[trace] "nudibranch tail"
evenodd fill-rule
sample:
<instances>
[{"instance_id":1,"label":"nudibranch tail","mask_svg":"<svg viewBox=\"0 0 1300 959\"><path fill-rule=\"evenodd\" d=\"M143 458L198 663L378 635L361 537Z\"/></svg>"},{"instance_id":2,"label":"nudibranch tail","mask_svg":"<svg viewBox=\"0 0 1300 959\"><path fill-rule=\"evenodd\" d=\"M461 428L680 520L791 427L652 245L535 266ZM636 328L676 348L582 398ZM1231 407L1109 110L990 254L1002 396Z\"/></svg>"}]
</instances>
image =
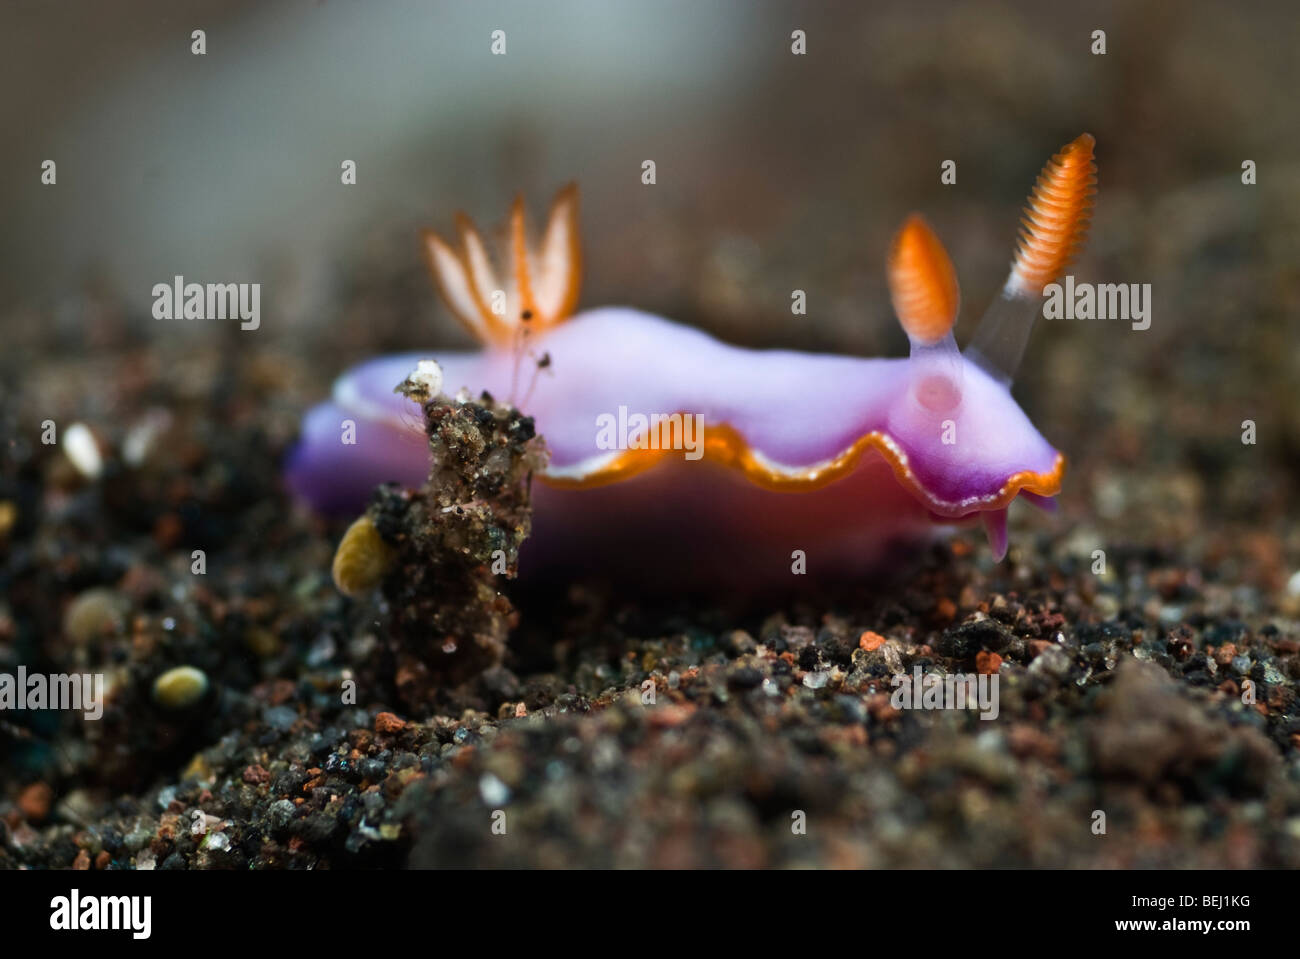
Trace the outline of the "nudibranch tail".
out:
<instances>
[{"instance_id":1,"label":"nudibranch tail","mask_svg":"<svg viewBox=\"0 0 1300 959\"><path fill-rule=\"evenodd\" d=\"M1012 269L1001 294L989 307L968 349L968 355L993 375L1008 384L1013 379L1041 305L1040 297L1045 287L1058 279L1085 243L1097 181L1094 155L1095 139L1085 132L1048 160L1033 188L1026 208Z\"/></svg>"},{"instance_id":2,"label":"nudibranch tail","mask_svg":"<svg viewBox=\"0 0 1300 959\"><path fill-rule=\"evenodd\" d=\"M520 336L549 329L564 321L576 308L581 280L581 252L578 225L578 189L572 183L556 194L539 247L535 249L529 242L523 199L517 197L510 212L506 260L509 268L504 280L496 271L479 232L470 219L458 213L456 223L461 249L460 253L433 231L424 232L426 254L439 292L450 311L475 338L489 347L516 348Z\"/></svg>"}]
</instances>

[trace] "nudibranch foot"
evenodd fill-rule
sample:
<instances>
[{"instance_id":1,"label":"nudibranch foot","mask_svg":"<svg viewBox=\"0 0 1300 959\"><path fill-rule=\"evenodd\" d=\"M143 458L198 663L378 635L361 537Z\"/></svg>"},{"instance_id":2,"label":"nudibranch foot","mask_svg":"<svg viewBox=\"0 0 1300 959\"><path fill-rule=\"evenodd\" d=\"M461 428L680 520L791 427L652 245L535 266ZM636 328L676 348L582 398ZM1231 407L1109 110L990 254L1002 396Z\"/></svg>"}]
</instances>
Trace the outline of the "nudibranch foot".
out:
<instances>
[{"instance_id":1,"label":"nudibranch foot","mask_svg":"<svg viewBox=\"0 0 1300 959\"><path fill-rule=\"evenodd\" d=\"M812 582L819 584L885 579L934 540L941 528L929 522L917 499L893 481L892 467L871 451L841 479L798 494L776 492L753 483L742 474L718 462L693 463L673 458L618 483L586 488L564 488L541 482L535 489L534 534L521 549L520 568L528 576L556 582L594 578L635 585L639 592L714 593L720 590L742 597Z\"/></svg>"}]
</instances>

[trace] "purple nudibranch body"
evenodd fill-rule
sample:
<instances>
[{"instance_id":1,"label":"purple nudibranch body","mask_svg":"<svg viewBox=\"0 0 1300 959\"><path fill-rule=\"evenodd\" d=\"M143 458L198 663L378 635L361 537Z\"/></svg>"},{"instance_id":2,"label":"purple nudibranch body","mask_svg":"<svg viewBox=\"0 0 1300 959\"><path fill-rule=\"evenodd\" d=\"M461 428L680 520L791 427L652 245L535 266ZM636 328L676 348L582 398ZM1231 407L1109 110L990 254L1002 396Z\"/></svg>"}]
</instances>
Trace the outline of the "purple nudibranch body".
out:
<instances>
[{"instance_id":1,"label":"purple nudibranch body","mask_svg":"<svg viewBox=\"0 0 1300 959\"><path fill-rule=\"evenodd\" d=\"M567 317L576 302L580 269L575 188L560 192L538 247L527 244L522 206L517 200L510 222L511 270L499 281L474 226L460 217L461 252L431 233L426 236L431 267L451 311L485 343L478 352L424 351L372 359L343 374L328 400L309 412L287 468L288 486L317 510L358 513L378 483L421 484L429 473L419 405L393 390L424 360L437 360L446 394L488 392L531 415L552 456L534 489L533 534L521 553L520 572L562 574L586 568L635 573L653 555L671 560L680 575L763 582L787 576L801 554L809 570L842 575L875 571L892 562L895 545L923 542L945 525L981 516L997 559L1006 552L1006 507L1018 496L1045 507L1059 490L1065 458L1042 436L1010 394L1010 382L1040 303L1041 289L1058 275L1083 240L1093 185L1092 139L1085 134L1048 162L1034 194L1010 278L963 356L951 335L958 308L955 274L939 241L920 217L909 218L895 239L888 266L895 309L913 347L909 358L879 359L735 348L696 330L634 309L608 306ZM346 420L354 424L355 443L341 441Z\"/></svg>"}]
</instances>

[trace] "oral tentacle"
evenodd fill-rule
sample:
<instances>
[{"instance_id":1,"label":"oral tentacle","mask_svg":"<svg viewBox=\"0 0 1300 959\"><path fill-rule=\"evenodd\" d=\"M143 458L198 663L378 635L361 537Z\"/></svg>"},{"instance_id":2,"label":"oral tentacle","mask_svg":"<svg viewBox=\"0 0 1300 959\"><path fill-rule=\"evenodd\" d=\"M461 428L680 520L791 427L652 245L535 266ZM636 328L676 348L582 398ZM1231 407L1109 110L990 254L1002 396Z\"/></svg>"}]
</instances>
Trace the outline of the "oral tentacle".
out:
<instances>
[{"instance_id":1,"label":"oral tentacle","mask_svg":"<svg viewBox=\"0 0 1300 959\"><path fill-rule=\"evenodd\" d=\"M995 562L1000 562L1006 557L1008 546L1007 519L1007 509L983 511L981 515L989 545Z\"/></svg>"}]
</instances>

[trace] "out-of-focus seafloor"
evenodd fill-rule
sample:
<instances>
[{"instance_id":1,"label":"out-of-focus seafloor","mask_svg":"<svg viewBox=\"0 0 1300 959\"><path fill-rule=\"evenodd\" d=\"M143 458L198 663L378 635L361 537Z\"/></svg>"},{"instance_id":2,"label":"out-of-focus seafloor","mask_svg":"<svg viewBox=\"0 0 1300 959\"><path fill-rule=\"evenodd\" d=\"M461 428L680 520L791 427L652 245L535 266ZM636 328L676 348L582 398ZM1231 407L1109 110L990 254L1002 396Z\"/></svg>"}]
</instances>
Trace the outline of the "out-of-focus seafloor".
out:
<instances>
[{"instance_id":1,"label":"out-of-focus seafloor","mask_svg":"<svg viewBox=\"0 0 1300 959\"><path fill-rule=\"evenodd\" d=\"M413 4L211 3L148 3L133 12L12 5L0 12L0 527L0 671L105 672L113 689L101 721L56 712L0 714L0 868L295 868L387 865L964 867L1300 866L1300 403L1300 126L1294 122L1300 23L1292 4L1106 3L1049 11L1036 4ZM653 599L593 583L513 594L521 616L506 662L407 711L381 663L386 611L374 601L344 599L330 582L330 558L346 524L317 520L287 501L279 468L303 412L345 366L382 351L466 346L424 272L418 229L449 229L455 209L492 223L521 188L535 213L561 182L581 182L587 259L582 305L626 303L689 322L732 342L874 356L906 353L883 286L885 246L907 211L921 209L948 245L963 285L962 344L1004 278L1024 197L1045 157L1084 130L1096 135L1100 185L1090 244L1072 272L1091 282L1151 283L1154 313L1145 332L1116 320L1039 322L1015 390L1024 409L1071 461L1056 517L1014 510L1010 557L994 566L978 530L937 545L901 583L815 590L799 600ZM262 325L152 320L149 290L174 277L263 284ZM1000 716L893 710L888 677L915 668L999 673ZM104 451L98 475L41 440L43 421L89 427ZM207 680L154 692L157 677L185 665ZM808 315L790 315L791 290L807 291ZM492 30L506 30L507 55L489 54ZM793 29L807 31L807 55L790 54ZM189 53L196 28L207 29L207 55ZM40 184L43 160L57 160L57 184ZM357 161L357 185L339 184L345 159ZM657 184L640 184L642 160L656 160ZM957 184L939 184L945 159L957 161ZM339 702L347 678L357 681L356 706ZM1258 184L1242 185L1243 161L1256 162ZM1106 55L1090 53L1096 29L1106 30Z\"/></svg>"}]
</instances>

